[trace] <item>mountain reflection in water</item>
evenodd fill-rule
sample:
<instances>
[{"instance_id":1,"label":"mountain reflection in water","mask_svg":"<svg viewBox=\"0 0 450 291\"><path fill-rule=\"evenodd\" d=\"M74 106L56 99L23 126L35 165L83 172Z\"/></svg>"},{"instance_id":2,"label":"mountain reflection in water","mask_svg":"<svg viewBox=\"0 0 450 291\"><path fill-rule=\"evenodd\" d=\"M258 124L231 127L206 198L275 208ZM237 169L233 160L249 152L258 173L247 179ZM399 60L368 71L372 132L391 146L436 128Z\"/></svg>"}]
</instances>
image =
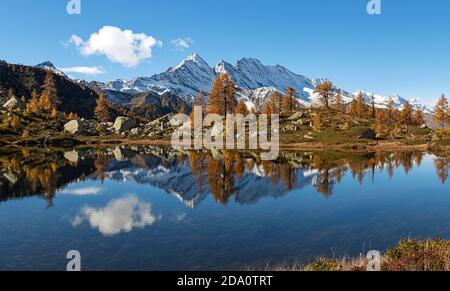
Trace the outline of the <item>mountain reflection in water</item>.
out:
<instances>
[{"instance_id":1,"label":"mountain reflection in water","mask_svg":"<svg viewBox=\"0 0 450 291\"><path fill-rule=\"evenodd\" d=\"M217 153L214 157L211 153L195 152L178 152L168 148L152 147L121 147L102 149L86 148L68 151L25 149L0 154L0 197L1 201L39 195L48 200L50 207L57 191L64 193L64 188L71 183L89 180L107 180L140 184L149 184L175 196L188 207L196 208L210 193L218 203L226 205L232 198L236 203L244 205L256 203L265 197L277 198L306 186L313 186L317 192L327 197L333 195L333 187L340 182L347 171L361 184L365 178L375 179L375 170L386 171L391 178L400 166L407 175L415 166L419 167L425 154L421 152L376 152L372 153L294 152L282 153L277 161L261 161L257 154L249 153L227 152ZM435 157L434 163L437 175L442 183L446 183L450 166L450 157ZM94 193L99 189L87 189Z\"/></svg>"}]
</instances>

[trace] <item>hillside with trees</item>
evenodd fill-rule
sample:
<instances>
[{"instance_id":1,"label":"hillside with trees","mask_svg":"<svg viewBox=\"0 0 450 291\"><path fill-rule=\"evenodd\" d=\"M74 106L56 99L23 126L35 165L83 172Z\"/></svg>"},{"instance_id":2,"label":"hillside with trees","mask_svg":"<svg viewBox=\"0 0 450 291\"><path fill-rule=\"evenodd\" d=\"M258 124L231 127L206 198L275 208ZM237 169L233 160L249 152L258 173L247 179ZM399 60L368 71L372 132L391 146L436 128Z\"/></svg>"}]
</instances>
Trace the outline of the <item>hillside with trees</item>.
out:
<instances>
[{"instance_id":1,"label":"hillside with trees","mask_svg":"<svg viewBox=\"0 0 450 291\"><path fill-rule=\"evenodd\" d=\"M43 95L49 100L43 100L43 105L47 107L51 105L59 111L68 113L74 112L83 117L88 118L92 118L95 105L98 94L89 88L78 84L64 76L56 74L51 71L29 66L10 64L4 62L0 62L0 96L2 103L6 102L13 95L19 98L25 97L25 101L31 100L33 91L40 97ZM47 110L53 108L43 108Z\"/></svg>"}]
</instances>

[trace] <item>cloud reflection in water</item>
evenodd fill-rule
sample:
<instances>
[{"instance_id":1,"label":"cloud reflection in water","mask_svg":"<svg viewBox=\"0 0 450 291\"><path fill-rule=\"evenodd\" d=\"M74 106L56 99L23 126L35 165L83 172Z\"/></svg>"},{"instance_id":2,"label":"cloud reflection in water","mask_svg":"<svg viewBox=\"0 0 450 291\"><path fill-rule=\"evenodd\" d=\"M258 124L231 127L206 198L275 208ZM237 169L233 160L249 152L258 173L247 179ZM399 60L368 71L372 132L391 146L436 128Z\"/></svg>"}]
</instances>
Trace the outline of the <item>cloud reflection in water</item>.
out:
<instances>
[{"instance_id":1,"label":"cloud reflection in water","mask_svg":"<svg viewBox=\"0 0 450 291\"><path fill-rule=\"evenodd\" d=\"M98 229L99 232L106 236L113 236L122 233L130 232L135 228L144 228L155 223L156 221L160 219L151 213L151 205L152 204L140 201L138 197L134 195L129 195L122 198L110 201L104 208L95 208L87 206L83 207L78 215L74 219L72 223L74 227L81 225L84 221L88 221L92 228Z\"/></svg>"}]
</instances>

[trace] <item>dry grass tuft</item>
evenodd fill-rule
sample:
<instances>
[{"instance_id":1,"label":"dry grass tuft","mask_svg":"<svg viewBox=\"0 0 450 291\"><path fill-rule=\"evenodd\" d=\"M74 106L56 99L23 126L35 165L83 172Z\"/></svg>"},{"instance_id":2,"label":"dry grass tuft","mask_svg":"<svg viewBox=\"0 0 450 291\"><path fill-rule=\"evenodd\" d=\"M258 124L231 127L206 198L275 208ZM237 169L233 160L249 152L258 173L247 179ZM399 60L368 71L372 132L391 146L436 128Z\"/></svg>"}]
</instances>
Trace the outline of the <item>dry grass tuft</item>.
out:
<instances>
[{"instance_id":1,"label":"dry grass tuft","mask_svg":"<svg viewBox=\"0 0 450 291\"><path fill-rule=\"evenodd\" d=\"M433 240L411 239L406 239L399 242L397 246L389 250L382 257L381 267L382 271L450 271L450 241L444 240L438 238ZM278 265L273 267L266 267L266 271L307 271L322 272L345 271L366 271L368 262L364 257L352 259L343 259L339 260L324 258L319 258L307 265L303 265L295 264L291 266Z\"/></svg>"}]
</instances>

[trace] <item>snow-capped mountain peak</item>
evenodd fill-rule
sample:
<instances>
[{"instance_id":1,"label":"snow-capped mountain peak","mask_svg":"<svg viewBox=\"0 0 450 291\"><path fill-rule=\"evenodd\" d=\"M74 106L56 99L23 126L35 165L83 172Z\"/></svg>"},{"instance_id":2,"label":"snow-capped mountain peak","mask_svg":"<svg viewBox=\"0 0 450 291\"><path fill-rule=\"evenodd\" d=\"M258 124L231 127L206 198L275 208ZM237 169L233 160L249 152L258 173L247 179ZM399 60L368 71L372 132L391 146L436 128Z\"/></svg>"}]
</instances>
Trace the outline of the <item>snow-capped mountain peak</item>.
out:
<instances>
[{"instance_id":1,"label":"snow-capped mountain peak","mask_svg":"<svg viewBox=\"0 0 450 291\"><path fill-rule=\"evenodd\" d=\"M226 74L224 73L229 73L230 71L234 71L234 69L232 65L223 60L220 60L217 65L216 65L214 69L216 74L219 75Z\"/></svg>"},{"instance_id":2,"label":"snow-capped mountain peak","mask_svg":"<svg viewBox=\"0 0 450 291\"><path fill-rule=\"evenodd\" d=\"M37 65L36 66L36 67L41 68L51 68L55 69L56 68L53 64L53 63L49 61L46 61Z\"/></svg>"},{"instance_id":3,"label":"snow-capped mountain peak","mask_svg":"<svg viewBox=\"0 0 450 291\"><path fill-rule=\"evenodd\" d=\"M189 62L190 61L195 63L201 66L209 66L205 60L200 57L197 53L194 53L190 55L185 59L185 62Z\"/></svg>"},{"instance_id":4,"label":"snow-capped mountain peak","mask_svg":"<svg viewBox=\"0 0 450 291\"><path fill-rule=\"evenodd\" d=\"M288 87L292 87L298 91L303 99L307 99L307 95L304 92L304 88L314 88L314 86L310 79L300 75L298 75L279 65L273 66L267 66L262 64L259 60L252 58L243 58L237 62L234 66L224 61L221 61L216 65L215 70L216 74L228 73L239 88L247 90L254 90L262 88L274 88L283 93Z\"/></svg>"},{"instance_id":5,"label":"snow-capped mountain peak","mask_svg":"<svg viewBox=\"0 0 450 291\"><path fill-rule=\"evenodd\" d=\"M55 67L53 63L49 61L45 61L45 62L39 64L34 67L39 68L45 70L51 71L58 75L62 76L66 76L64 72Z\"/></svg>"},{"instance_id":6,"label":"snow-capped mountain peak","mask_svg":"<svg viewBox=\"0 0 450 291\"><path fill-rule=\"evenodd\" d=\"M240 60L239 60L236 65L236 68L240 70L244 70L246 68L250 70L254 70L254 71L262 69L264 66L258 59L252 58L244 58Z\"/></svg>"},{"instance_id":7,"label":"snow-capped mountain peak","mask_svg":"<svg viewBox=\"0 0 450 291\"><path fill-rule=\"evenodd\" d=\"M173 72L177 70L181 69L186 66L190 66L192 65L200 67L209 67L208 63L203 59L196 53L193 53L184 59L180 64L175 67L169 69L169 71Z\"/></svg>"}]
</instances>

